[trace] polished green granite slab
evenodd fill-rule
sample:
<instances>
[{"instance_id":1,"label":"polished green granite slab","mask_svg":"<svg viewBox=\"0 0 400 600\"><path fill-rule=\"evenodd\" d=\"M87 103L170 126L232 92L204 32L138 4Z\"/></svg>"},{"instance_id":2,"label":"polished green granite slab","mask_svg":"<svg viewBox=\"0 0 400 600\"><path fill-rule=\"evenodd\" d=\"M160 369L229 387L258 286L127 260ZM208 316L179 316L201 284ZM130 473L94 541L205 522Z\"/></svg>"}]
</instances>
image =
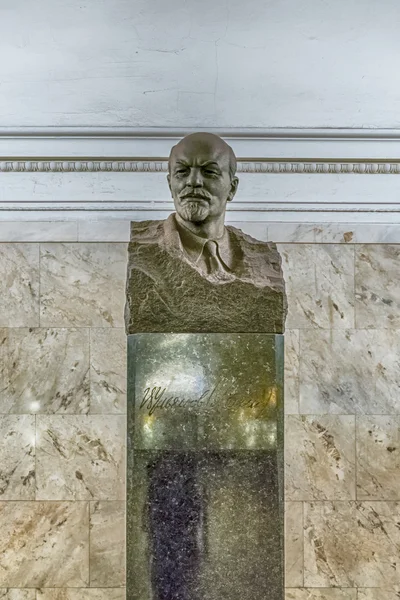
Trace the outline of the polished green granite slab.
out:
<instances>
[{"instance_id":1,"label":"polished green granite slab","mask_svg":"<svg viewBox=\"0 0 400 600\"><path fill-rule=\"evenodd\" d=\"M128 336L128 396L127 583L129 600L281 600L283 596L283 336L270 334L137 334Z\"/></svg>"}]
</instances>

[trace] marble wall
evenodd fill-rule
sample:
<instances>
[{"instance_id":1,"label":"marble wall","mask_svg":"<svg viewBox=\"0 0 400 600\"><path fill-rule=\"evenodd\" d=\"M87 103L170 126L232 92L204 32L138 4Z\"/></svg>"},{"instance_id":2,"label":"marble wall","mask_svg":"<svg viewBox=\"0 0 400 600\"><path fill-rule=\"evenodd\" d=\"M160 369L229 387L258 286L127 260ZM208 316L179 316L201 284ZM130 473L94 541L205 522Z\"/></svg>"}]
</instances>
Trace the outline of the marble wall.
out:
<instances>
[{"instance_id":1,"label":"marble wall","mask_svg":"<svg viewBox=\"0 0 400 600\"><path fill-rule=\"evenodd\" d=\"M0 598L6 600L124 600L124 553L125 441L126 415L126 341L123 318L126 268L126 243L0 243L0 438Z\"/></svg>"},{"instance_id":2,"label":"marble wall","mask_svg":"<svg viewBox=\"0 0 400 600\"><path fill-rule=\"evenodd\" d=\"M394 600L400 597L400 287L400 245L280 244L289 296L288 329L286 339L286 414L285 487L286 509L286 600Z\"/></svg>"},{"instance_id":3,"label":"marble wall","mask_svg":"<svg viewBox=\"0 0 400 600\"><path fill-rule=\"evenodd\" d=\"M6 600L124 600L124 501L126 386L126 355L123 316L127 243L33 243L0 243L0 502L0 598ZM397 281L400 270L400 246L391 245L280 243L289 301L286 341L286 600L399 600L400 591L400 288Z\"/></svg>"}]
</instances>

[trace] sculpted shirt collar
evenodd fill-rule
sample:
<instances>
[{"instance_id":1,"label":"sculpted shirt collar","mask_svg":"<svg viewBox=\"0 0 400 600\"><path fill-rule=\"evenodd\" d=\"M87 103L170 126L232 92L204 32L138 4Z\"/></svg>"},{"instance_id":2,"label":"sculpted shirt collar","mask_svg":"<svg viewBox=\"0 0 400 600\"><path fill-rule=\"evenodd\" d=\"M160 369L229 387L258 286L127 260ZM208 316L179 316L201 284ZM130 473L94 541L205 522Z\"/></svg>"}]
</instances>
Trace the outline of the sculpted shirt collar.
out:
<instances>
[{"instance_id":1,"label":"sculpted shirt collar","mask_svg":"<svg viewBox=\"0 0 400 600\"><path fill-rule=\"evenodd\" d=\"M177 221L174 215L172 215L175 227L179 234L180 241L184 251L192 262L198 263L203 254L205 244L210 240L209 239L198 236L178 222ZM227 268L231 268L233 263L232 257L232 253L229 240L229 235L225 226L224 228L224 233L221 238L214 240L217 244L219 257Z\"/></svg>"}]
</instances>

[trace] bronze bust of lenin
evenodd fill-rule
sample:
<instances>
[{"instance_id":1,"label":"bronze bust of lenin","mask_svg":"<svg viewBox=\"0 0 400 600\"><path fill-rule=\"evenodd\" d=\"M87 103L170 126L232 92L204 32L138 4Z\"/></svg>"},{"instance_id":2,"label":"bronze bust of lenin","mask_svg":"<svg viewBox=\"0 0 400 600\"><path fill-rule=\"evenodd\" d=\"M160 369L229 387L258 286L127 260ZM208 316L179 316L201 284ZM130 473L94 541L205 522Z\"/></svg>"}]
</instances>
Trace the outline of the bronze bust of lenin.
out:
<instances>
[{"instance_id":1,"label":"bronze bust of lenin","mask_svg":"<svg viewBox=\"0 0 400 600\"><path fill-rule=\"evenodd\" d=\"M168 181L176 211L165 220L132 222L127 284L126 325L127 333L164 332L186 333L215 332L256 332L283 333L286 313L286 300L280 257L274 243L258 241L235 227L225 225L226 206L235 196L239 181L236 175L236 158L231 147L218 136L208 133L195 133L185 137L170 151Z\"/></svg>"}]
</instances>

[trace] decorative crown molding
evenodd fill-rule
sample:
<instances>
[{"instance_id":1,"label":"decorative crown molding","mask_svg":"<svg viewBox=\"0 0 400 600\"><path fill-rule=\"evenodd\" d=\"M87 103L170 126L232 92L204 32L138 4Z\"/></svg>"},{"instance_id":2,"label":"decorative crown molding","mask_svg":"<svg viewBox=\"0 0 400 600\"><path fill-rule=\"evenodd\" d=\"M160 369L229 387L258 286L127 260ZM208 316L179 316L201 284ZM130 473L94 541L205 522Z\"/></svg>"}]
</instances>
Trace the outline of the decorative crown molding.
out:
<instances>
[{"instance_id":1,"label":"decorative crown molding","mask_svg":"<svg viewBox=\"0 0 400 600\"><path fill-rule=\"evenodd\" d=\"M61 215L66 217L85 214L89 218L126 218L136 220L165 217L173 208L164 177L168 167L167 158L172 147L185 135L199 130L153 128L149 129L115 128L0 128L0 219L20 218L25 213L27 220ZM301 217L303 221L317 219L332 222L352 213L358 223L361 214L370 221L380 218L400 222L400 202L394 178L385 176L400 174L400 130L260 129L240 129L223 130L206 128L226 139L238 158L238 171L241 175L240 192L228 210L231 219L260 222ZM380 175L380 178L367 178L360 175Z\"/></svg>"},{"instance_id":2,"label":"decorative crown molding","mask_svg":"<svg viewBox=\"0 0 400 600\"><path fill-rule=\"evenodd\" d=\"M238 173L307 174L385 174L400 174L400 162L376 162L353 161L343 162L339 160L326 162L307 160L309 161L297 161L280 159L274 161L270 160L238 162L237 169ZM23 160L9 160L0 162L0 172L132 172L149 173L168 172L168 160L151 161L125 160L59 160L47 159L37 160L31 159Z\"/></svg>"}]
</instances>

